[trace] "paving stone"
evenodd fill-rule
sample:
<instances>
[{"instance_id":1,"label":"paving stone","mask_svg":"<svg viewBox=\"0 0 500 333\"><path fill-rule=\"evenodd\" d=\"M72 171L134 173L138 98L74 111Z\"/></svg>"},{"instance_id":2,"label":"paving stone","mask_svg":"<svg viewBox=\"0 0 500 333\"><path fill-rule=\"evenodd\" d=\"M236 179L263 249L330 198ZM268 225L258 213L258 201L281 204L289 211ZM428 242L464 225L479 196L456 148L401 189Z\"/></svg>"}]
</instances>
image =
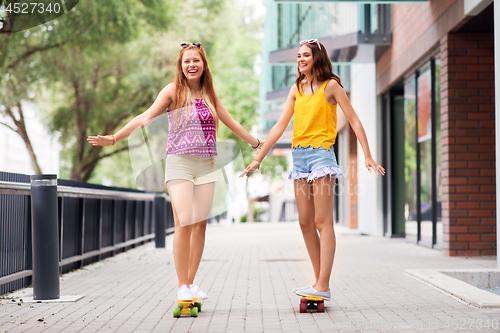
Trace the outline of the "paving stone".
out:
<instances>
[{"instance_id":1,"label":"paving stone","mask_svg":"<svg viewBox=\"0 0 500 333\"><path fill-rule=\"evenodd\" d=\"M298 225L294 223L256 223L225 226L210 225L207 229L205 252L195 282L208 294L198 318L185 317L173 318L177 282L171 249L155 249L153 242L61 276L61 295L85 295L83 299L73 303L20 303L0 299L0 331L13 332L215 332L403 332L487 332L493 329L482 326L457 330L450 326L461 319L476 324L495 321L500 326L500 309L477 309L404 273L405 269L449 269L496 268L496 258L477 258L445 257L438 251L414 245L403 240L358 235L337 226L337 252L331 280L332 301L326 303L325 313L298 313L299 298L291 291L295 287L313 284L314 276ZM27 288L7 296L26 297L32 295L32 289ZM172 244L172 236L167 236L167 244Z\"/></svg>"}]
</instances>

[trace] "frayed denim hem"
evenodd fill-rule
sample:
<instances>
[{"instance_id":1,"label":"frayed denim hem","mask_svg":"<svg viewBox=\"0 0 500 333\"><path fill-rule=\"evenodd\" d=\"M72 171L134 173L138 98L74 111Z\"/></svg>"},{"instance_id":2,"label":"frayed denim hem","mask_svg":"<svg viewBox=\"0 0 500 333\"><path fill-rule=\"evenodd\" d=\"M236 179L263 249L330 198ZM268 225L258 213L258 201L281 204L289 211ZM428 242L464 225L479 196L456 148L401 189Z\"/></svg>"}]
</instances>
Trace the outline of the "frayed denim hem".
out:
<instances>
[{"instance_id":1,"label":"frayed denim hem","mask_svg":"<svg viewBox=\"0 0 500 333\"><path fill-rule=\"evenodd\" d=\"M288 178L288 179L295 180L306 178L308 182L312 182L318 179L328 175L331 177L338 177L342 176L342 172L339 166L328 166L313 171L310 173L297 173L291 172Z\"/></svg>"}]
</instances>

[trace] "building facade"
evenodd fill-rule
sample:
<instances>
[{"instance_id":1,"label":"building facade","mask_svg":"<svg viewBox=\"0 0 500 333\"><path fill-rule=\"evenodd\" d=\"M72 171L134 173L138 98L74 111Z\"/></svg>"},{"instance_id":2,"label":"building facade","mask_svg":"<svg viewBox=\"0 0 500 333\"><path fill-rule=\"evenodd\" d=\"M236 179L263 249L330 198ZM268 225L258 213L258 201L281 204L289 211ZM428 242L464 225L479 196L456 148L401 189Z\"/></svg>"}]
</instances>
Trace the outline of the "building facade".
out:
<instances>
[{"instance_id":1,"label":"building facade","mask_svg":"<svg viewBox=\"0 0 500 333\"><path fill-rule=\"evenodd\" d=\"M383 141L388 172L384 189L386 198L384 226L389 234L402 234L418 243L439 248L447 255L496 255L495 127L493 1L457 0L431 0L423 3L391 5L392 45L377 61L377 95L381 100L384 130Z\"/></svg>"},{"instance_id":2,"label":"building facade","mask_svg":"<svg viewBox=\"0 0 500 333\"><path fill-rule=\"evenodd\" d=\"M299 4L269 1L265 4L267 9L264 55L263 82L261 88L262 126L266 135L281 112L284 99L296 76L295 58L300 39L317 38L326 46L335 69L346 84L346 90L367 134L373 158L387 169L387 176L378 178L365 172L363 153L348 123L339 111L336 150L339 163L345 172L337 185L336 217L338 222L366 234L404 237L409 241L442 250L445 255L496 255L496 192L495 137L493 0L432 0L387 4L368 3L304 2ZM280 15L293 7L324 15L320 31L315 31L314 24L305 35L297 35L308 15ZM285 39L288 43L279 42L279 36L286 31L295 33L294 38ZM288 144L291 140L291 123L288 136L284 135L279 143ZM316 14L309 17L310 22L315 22ZM347 27L337 27L343 20Z\"/></svg>"}]
</instances>

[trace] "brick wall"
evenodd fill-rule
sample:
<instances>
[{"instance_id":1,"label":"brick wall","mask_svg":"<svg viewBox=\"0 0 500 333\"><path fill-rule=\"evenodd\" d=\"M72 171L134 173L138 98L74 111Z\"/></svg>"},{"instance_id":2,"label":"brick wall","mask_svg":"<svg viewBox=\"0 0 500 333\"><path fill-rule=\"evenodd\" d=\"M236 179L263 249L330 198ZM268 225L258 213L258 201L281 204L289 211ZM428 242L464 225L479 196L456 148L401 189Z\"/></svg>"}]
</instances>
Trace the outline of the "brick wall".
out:
<instances>
[{"instance_id":1,"label":"brick wall","mask_svg":"<svg viewBox=\"0 0 500 333\"><path fill-rule=\"evenodd\" d=\"M446 34L441 40L440 48L441 60L441 106L442 184L443 244L443 251L447 256L465 256L496 255L496 249L495 138L494 74L493 34L467 33Z\"/></svg>"},{"instance_id":2,"label":"brick wall","mask_svg":"<svg viewBox=\"0 0 500 333\"><path fill-rule=\"evenodd\" d=\"M426 57L428 53L438 47L441 38L453 28L465 20L463 2L456 0L430 0L422 3L404 3L392 5L391 10L392 45L377 61L377 94L381 94L390 88L408 72L409 68L413 66L419 61Z\"/></svg>"}]
</instances>

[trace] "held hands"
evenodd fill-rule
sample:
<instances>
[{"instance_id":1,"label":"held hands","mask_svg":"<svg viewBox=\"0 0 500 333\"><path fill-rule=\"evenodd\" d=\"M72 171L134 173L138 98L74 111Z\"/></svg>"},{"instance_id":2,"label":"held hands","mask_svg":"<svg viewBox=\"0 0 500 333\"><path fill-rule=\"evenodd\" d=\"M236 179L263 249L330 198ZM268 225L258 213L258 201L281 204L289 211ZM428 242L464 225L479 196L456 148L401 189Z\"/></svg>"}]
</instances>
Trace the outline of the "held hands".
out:
<instances>
[{"instance_id":1,"label":"held hands","mask_svg":"<svg viewBox=\"0 0 500 333\"><path fill-rule=\"evenodd\" d=\"M260 168L261 162L257 161L259 160L255 160L240 174L239 178L241 178L245 176L247 176L252 172ZM257 146L253 147L254 151L260 150L263 146L265 142L265 140L261 140L257 139L259 141L258 142Z\"/></svg>"},{"instance_id":2,"label":"held hands","mask_svg":"<svg viewBox=\"0 0 500 333\"><path fill-rule=\"evenodd\" d=\"M256 151L262 148L265 142L265 140L261 140L257 139L258 141L258 142L257 146L253 147L253 146L251 147L255 150L253 151Z\"/></svg>"},{"instance_id":3,"label":"held hands","mask_svg":"<svg viewBox=\"0 0 500 333\"><path fill-rule=\"evenodd\" d=\"M255 150L254 151L260 150L263 146L265 142L265 140L259 140L259 143L257 147L253 149Z\"/></svg>"},{"instance_id":4,"label":"held hands","mask_svg":"<svg viewBox=\"0 0 500 333\"><path fill-rule=\"evenodd\" d=\"M373 169L377 175L385 175L385 169L381 166L376 163L371 157L367 157L369 158L365 158L365 165L370 173L371 173Z\"/></svg>"},{"instance_id":5,"label":"held hands","mask_svg":"<svg viewBox=\"0 0 500 333\"><path fill-rule=\"evenodd\" d=\"M247 176L252 172L260 168L261 163L259 161L255 160L240 174L239 178L241 178L245 176ZM259 149L259 147L255 148L258 149Z\"/></svg>"},{"instance_id":6,"label":"held hands","mask_svg":"<svg viewBox=\"0 0 500 333\"><path fill-rule=\"evenodd\" d=\"M115 144L116 142L114 135L108 135L100 136L102 135L98 135L96 136L88 136L87 141L94 146L110 146Z\"/></svg>"}]
</instances>

